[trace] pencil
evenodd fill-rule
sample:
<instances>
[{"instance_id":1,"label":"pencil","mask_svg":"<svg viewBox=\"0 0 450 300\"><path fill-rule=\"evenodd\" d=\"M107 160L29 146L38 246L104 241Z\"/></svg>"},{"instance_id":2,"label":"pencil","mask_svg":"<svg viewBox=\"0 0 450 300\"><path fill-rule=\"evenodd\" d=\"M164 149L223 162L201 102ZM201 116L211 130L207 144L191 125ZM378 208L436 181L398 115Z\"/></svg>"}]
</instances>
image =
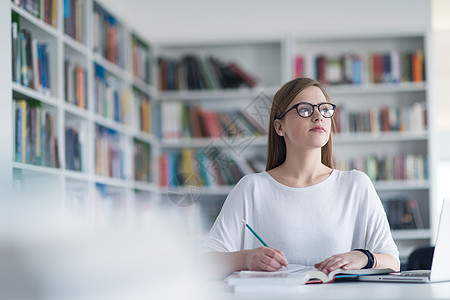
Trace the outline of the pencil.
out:
<instances>
[{"instance_id":1,"label":"pencil","mask_svg":"<svg viewBox=\"0 0 450 300\"><path fill-rule=\"evenodd\" d=\"M249 226L243 218L242 221L245 225L254 235L264 246L269 247L256 232L252 229L250 225Z\"/></svg>"}]
</instances>

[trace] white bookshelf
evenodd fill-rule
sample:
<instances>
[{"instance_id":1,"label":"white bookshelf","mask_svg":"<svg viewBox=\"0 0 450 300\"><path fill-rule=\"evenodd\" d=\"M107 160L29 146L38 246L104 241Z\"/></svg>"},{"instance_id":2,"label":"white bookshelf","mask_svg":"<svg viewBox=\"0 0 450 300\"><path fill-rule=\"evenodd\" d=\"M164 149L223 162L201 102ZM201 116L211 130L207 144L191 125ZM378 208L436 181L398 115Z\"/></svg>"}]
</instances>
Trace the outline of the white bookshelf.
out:
<instances>
[{"instance_id":1,"label":"white bookshelf","mask_svg":"<svg viewBox=\"0 0 450 300\"><path fill-rule=\"evenodd\" d=\"M59 161L59 167L51 167L22 162L12 161L13 183L16 190L21 191L31 197L34 193L33 189L47 181L52 188L51 196L60 201L62 206L81 215L95 226L105 226L116 221L131 220L134 213L140 215L134 208L141 207L135 203L149 201L154 208L158 202L159 189L154 183L155 178L143 181L135 179L134 174L135 163L133 155L134 141L139 141L148 145L150 149L147 160L149 168L153 168L153 156L159 143L151 131L144 131L139 124L140 117L134 107L140 105L130 92L134 88L147 95L151 103L154 97L154 89L150 84L150 79L133 73L131 50L132 35L138 37L119 17L109 12L122 27L123 41L120 46L124 52L124 66L119 66L93 50L94 36L92 30L94 26L94 0L82 0L82 22L81 37L80 41L65 33L64 28L63 6L65 2L55 0L58 6L56 27L47 24L13 2L8 2L9 14L14 13L19 15L21 29L28 29L34 38L48 44L51 90L48 94L16 82L10 84L14 99L36 100L42 106L54 111ZM114 76L122 89L129 94L119 95L119 102L127 101L128 120L121 122L96 113L96 90L94 86L96 65L101 66L108 75ZM97 125L120 135L121 143L120 148L123 167L121 178L99 175L96 166L96 143L99 137L95 135ZM72 60L85 69L85 107L67 102L65 95L65 77L64 63L66 59ZM66 126L76 127L81 154L81 168L73 170L66 162ZM14 109L11 123L14 133ZM105 157L106 152L100 152L97 157ZM49 192L42 188L42 198ZM150 64L150 48L146 57ZM14 142L11 148L14 156Z\"/></svg>"},{"instance_id":2,"label":"white bookshelf","mask_svg":"<svg viewBox=\"0 0 450 300\"><path fill-rule=\"evenodd\" d=\"M428 177L405 180L387 180L374 181L374 185L383 202L399 197L413 198L418 201L425 227L421 229L393 230L393 235L400 248L401 258L405 259L415 245L422 245L431 242L431 212L433 197L432 187L433 161L431 147L430 121L428 127L420 130L361 132L341 132L333 135L334 146L334 157L352 159L356 156L372 156L381 157L398 153L407 153L427 156L428 164ZM374 54L414 53L420 48L424 53L425 65L429 62L427 58L428 48L428 34L424 31L408 32L392 32L380 33L357 36L346 35L338 36L294 37L290 52L292 56L291 69L295 72L296 63L295 58L300 55L303 59L303 71L306 76L317 76L315 64L317 56L324 56L335 60L346 54L357 55L361 58ZM427 107L427 116L429 121L430 92L426 80L417 82L412 81L404 82L365 82L363 73L363 81L359 84L340 84L328 86L328 92L333 101L340 106L356 112L372 109L380 109L384 107L406 106L412 105L416 102L424 102ZM391 69L395 65L391 62ZM363 64L368 62L363 60ZM426 66L422 67L427 70Z\"/></svg>"}]
</instances>

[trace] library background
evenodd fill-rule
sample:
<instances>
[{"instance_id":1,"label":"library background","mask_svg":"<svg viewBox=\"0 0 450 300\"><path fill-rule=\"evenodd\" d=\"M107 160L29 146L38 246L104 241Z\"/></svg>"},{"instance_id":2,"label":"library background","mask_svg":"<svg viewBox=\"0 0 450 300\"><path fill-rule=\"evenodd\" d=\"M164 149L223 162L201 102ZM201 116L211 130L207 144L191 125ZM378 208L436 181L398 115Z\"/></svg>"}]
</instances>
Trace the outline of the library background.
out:
<instances>
[{"instance_id":1,"label":"library background","mask_svg":"<svg viewBox=\"0 0 450 300\"><path fill-rule=\"evenodd\" d=\"M437 6L446 7L445 1L382 1L383 25L367 11L369 4L350 1L339 18L322 12L320 24L311 16L302 21L276 16L287 23L257 28L264 20L241 20L238 13L235 23L216 27L197 24L188 12L200 14L200 3L193 2L190 8L178 1L181 10L188 9L185 15L173 14L179 23L172 25L162 23L171 11L166 3L156 7L133 0L134 8L119 1L70 0L15 0L2 4L2 36L9 46L0 51L12 66L2 71L2 94L5 108L1 113L4 146L1 153L3 186L11 185L15 193L35 188L37 195L55 198L64 209L77 214L88 224L97 228L112 226L143 226L161 209L170 208L174 223L184 230L188 242L199 244L209 229L228 193L243 175L265 170L267 122L271 100L276 90L285 82L295 77L308 76L326 83L332 100L340 106L336 116L334 159L336 169L346 170L355 168L366 172L372 180L384 205L403 262L415 247L433 244L441 198L446 194L443 175L450 158L445 150L450 130L445 112L450 107L442 93L450 77L445 72L450 29ZM333 21L351 19L361 27L343 22L332 28ZM264 3L261 18L269 18L270 5ZM365 12L356 17L349 8L354 4ZM243 15L251 12L249 4L243 4ZM232 10L224 8L222 19ZM152 18L144 18L146 8ZM332 7L338 4L326 1Z\"/></svg>"}]
</instances>

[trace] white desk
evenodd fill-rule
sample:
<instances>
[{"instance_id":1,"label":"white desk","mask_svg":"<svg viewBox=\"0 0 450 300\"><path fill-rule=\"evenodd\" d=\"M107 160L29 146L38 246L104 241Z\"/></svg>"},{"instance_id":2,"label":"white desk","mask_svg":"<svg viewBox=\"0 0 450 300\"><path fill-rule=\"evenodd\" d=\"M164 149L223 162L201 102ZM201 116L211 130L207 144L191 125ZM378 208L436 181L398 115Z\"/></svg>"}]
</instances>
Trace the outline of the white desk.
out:
<instances>
[{"instance_id":1,"label":"white desk","mask_svg":"<svg viewBox=\"0 0 450 300\"><path fill-rule=\"evenodd\" d=\"M234 293L230 291L227 292L223 285L221 289L217 286L217 293L212 292L215 289L210 289L212 298L222 300L231 299L326 299L450 299L450 282L424 284L410 283L394 283L362 282L336 282L328 284L312 284L300 286L298 292L280 293L273 294L267 293Z\"/></svg>"}]
</instances>

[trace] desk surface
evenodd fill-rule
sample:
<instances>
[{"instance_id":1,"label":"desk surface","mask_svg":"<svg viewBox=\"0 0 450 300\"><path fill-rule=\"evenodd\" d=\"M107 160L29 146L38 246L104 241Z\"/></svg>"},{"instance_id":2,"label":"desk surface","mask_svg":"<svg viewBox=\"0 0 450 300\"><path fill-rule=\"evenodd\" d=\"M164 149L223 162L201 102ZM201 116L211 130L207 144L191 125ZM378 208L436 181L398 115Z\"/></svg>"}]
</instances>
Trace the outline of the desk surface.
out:
<instances>
[{"instance_id":1,"label":"desk surface","mask_svg":"<svg viewBox=\"0 0 450 300\"><path fill-rule=\"evenodd\" d=\"M216 293L213 292L214 288L210 290L214 299L278 299L372 299L450 299L450 282L434 283L390 283L368 282L337 282L329 284L312 284L299 286L298 290L294 292L260 293L234 293L229 290L227 291L225 285L221 288L217 287Z\"/></svg>"}]
</instances>

